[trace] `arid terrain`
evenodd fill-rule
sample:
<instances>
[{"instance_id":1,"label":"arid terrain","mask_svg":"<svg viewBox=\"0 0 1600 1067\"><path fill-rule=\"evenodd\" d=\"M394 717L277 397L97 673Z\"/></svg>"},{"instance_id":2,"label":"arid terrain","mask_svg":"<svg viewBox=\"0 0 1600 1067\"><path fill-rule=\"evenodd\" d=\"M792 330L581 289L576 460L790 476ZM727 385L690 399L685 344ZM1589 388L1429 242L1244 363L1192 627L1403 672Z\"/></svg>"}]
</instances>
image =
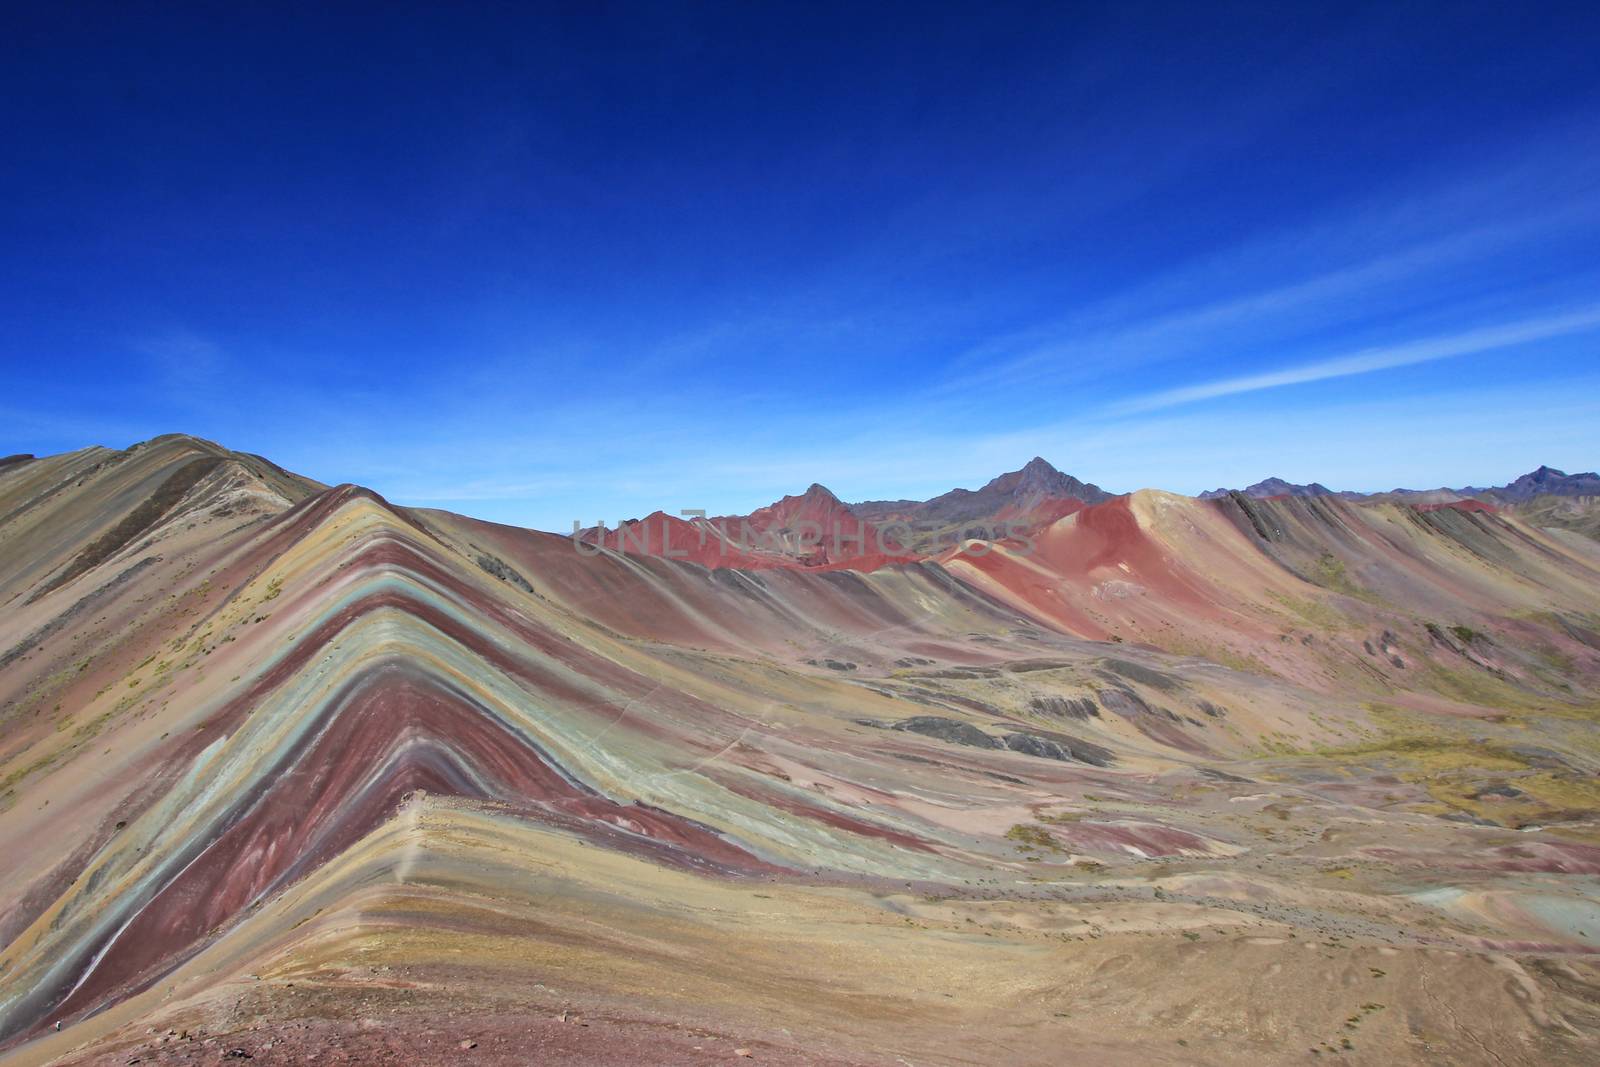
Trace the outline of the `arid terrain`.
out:
<instances>
[{"instance_id":1,"label":"arid terrain","mask_svg":"<svg viewBox=\"0 0 1600 1067\"><path fill-rule=\"evenodd\" d=\"M979 491L850 507L819 486L745 518L760 538L725 549L711 520L645 519L668 533L652 552L395 506L360 486L327 487L222 445L175 434L132 447L0 460L0 1061L7 1064L378 1063L1273 1064L1304 1062L1582 1065L1600 1060L1600 559L1590 484L1552 471L1523 487L1354 497L1280 482L1198 499L1148 489L1116 496L1037 461ZM877 529L915 521L938 542L877 551ZM843 548L794 536L802 521L851 525Z\"/></svg>"}]
</instances>

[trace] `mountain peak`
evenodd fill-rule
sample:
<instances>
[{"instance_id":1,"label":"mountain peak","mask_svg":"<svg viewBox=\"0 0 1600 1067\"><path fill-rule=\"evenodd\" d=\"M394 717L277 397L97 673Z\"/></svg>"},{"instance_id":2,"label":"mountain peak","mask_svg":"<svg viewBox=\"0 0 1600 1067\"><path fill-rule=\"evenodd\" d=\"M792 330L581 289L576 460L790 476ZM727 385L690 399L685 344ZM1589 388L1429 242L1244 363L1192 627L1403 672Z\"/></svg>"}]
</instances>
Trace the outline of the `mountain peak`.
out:
<instances>
[{"instance_id":1,"label":"mountain peak","mask_svg":"<svg viewBox=\"0 0 1600 1067\"><path fill-rule=\"evenodd\" d=\"M978 493L1027 494L1060 497L1074 497L1090 502L1096 502L1108 495L1096 487L1063 473L1048 461L1036 456L1021 468L998 476L986 484Z\"/></svg>"},{"instance_id":2,"label":"mountain peak","mask_svg":"<svg viewBox=\"0 0 1600 1067\"><path fill-rule=\"evenodd\" d=\"M1318 482L1303 484L1292 483L1275 475L1262 480L1240 491L1245 496L1258 499L1282 496L1305 497L1334 495L1332 490ZM1232 491L1224 487L1199 494L1199 499L1216 499L1228 496Z\"/></svg>"},{"instance_id":3,"label":"mountain peak","mask_svg":"<svg viewBox=\"0 0 1600 1067\"><path fill-rule=\"evenodd\" d=\"M1084 504L1094 504L1110 499L1111 495L1098 487L1063 473L1041 456L1035 456L1020 468L996 477L977 490L958 488L926 501L871 501L852 506L857 514L875 521L912 518L947 523L989 521L998 518L1013 520L1021 516L1037 516L1044 513L1059 517Z\"/></svg>"},{"instance_id":4,"label":"mountain peak","mask_svg":"<svg viewBox=\"0 0 1600 1067\"><path fill-rule=\"evenodd\" d=\"M786 495L776 502L753 511L748 518L759 523L764 529L768 524L783 528L796 521L822 522L826 527L831 523L854 518L848 507L832 491L819 483L812 483L802 494Z\"/></svg>"},{"instance_id":5,"label":"mountain peak","mask_svg":"<svg viewBox=\"0 0 1600 1067\"><path fill-rule=\"evenodd\" d=\"M1542 465L1535 470L1515 479L1504 487L1484 491L1486 495L1519 502L1541 495L1571 496L1600 494L1600 475L1590 472L1570 474L1547 465Z\"/></svg>"}]
</instances>

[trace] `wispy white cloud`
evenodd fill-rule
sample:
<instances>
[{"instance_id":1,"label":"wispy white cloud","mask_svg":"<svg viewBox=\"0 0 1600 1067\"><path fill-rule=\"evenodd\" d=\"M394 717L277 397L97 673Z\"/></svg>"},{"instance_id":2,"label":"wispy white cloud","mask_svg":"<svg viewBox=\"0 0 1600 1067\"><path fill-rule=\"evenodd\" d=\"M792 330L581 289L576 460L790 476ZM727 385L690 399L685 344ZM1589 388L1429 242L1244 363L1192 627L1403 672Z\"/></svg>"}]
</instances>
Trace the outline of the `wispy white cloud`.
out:
<instances>
[{"instance_id":1,"label":"wispy white cloud","mask_svg":"<svg viewBox=\"0 0 1600 1067\"><path fill-rule=\"evenodd\" d=\"M1071 293L1062 294L1069 313L979 341L951 361L944 376L929 386L930 398L967 397L979 403L994 394L1085 384L1124 376L1129 368L1170 365L1204 351L1290 350L1329 330L1352 331L1379 314L1390 328L1420 311L1436 312L1437 296L1456 294L1462 305L1445 313L1464 312L1487 299L1470 281L1473 272L1510 254L1559 238L1600 232L1600 214L1593 196L1600 166L1572 153L1566 137L1549 134L1528 140L1512 164L1497 164L1478 172L1380 190L1338 214L1256 234L1140 280L1097 301L1074 307Z\"/></svg>"},{"instance_id":2,"label":"wispy white cloud","mask_svg":"<svg viewBox=\"0 0 1600 1067\"><path fill-rule=\"evenodd\" d=\"M1117 414L1133 414L1234 395L1368 373L1474 354L1580 332L1600 327L1600 305L1573 312L1530 319L1450 335L1426 338L1402 344L1372 347L1344 355L1255 374L1227 378L1146 394L1112 406L1110 410Z\"/></svg>"},{"instance_id":3,"label":"wispy white cloud","mask_svg":"<svg viewBox=\"0 0 1600 1067\"><path fill-rule=\"evenodd\" d=\"M185 327L179 327L160 334L135 340L130 347L150 361L152 371L167 383L184 384L210 381L226 370L229 362L228 356L222 346L212 339Z\"/></svg>"}]
</instances>

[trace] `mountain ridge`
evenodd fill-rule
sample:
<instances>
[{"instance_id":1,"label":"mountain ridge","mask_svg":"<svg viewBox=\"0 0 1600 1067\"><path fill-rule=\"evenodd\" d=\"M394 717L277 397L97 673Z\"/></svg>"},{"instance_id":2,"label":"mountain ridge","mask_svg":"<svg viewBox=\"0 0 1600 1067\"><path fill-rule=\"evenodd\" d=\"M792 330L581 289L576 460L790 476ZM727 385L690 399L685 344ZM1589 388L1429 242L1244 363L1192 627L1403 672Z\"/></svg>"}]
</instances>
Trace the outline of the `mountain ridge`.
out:
<instances>
[{"instance_id":1,"label":"mountain ridge","mask_svg":"<svg viewBox=\"0 0 1600 1067\"><path fill-rule=\"evenodd\" d=\"M1084 505L1028 535L871 570L708 567L695 560L586 549L571 538L398 504L357 485L325 486L196 438L169 437L124 450L83 449L0 470L0 882L0 1051L10 1064L167 1062L172 1048L303 1063L382 1037L358 1062L443 1062L426 1048L511 1067L531 1038L606 1041L608 1062L652 1060L694 1020L671 1062L704 1062L709 1036L771 1062L862 1062L861 1049L904 1051L919 1062L983 1061L1000 1042L1024 1062L1054 1062L1064 1034L1131 1064L1172 1039L1173 1007L1220 1016L1238 1005L1229 975L1270 972L1285 991L1263 1003L1262 1063L1278 1062L1287 1026L1315 1037L1347 1015L1327 1009L1326 956L1300 947L1339 931L1340 957L1443 1056L1470 1063L1488 1042L1506 1062L1581 1062L1585 988L1537 966L1553 955L1582 964L1600 843L1592 834L1593 706L1600 689L1599 556L1507 513L1298 497L1204 501L1148 489ZM1458 986L1505 1022L1492 1033L1460 1035L1437 999ZM818 487L776 504L761 521L779 532L839 505ZM872 990L884 1008L865 1025L840 1012L840 991ZM1392 1060L1412 1046L1373 1023L1359 1039ZM1080 996L1117 970L1115 997ZM335 1028L354 1002L372 1026ZM1033 489L1020 477L1003 489L1023 506ZM1533 988L1550 1026L1523 1009Z\"/></svg>"},{"instance_id":2,"label":"mountain ridge","mask_svg":"<svg viewBox=\"0 0 1600 1067\"><path fill-rule=\"evenodd\" d=\"M1558 469L1543 465L1533 471L1522 475L1502 486L1423 489L1398 488L1370 493L1332 490L1320 483L1297 484L1273 476L1241 490L1221 488L1196 494L1199 499L1221 499L1235 492L1258 499L1280 496L1336 496L1348 499L1371 499L1421 497L1433 502L1446 501L1451 494L1456 498L1478 498L1509 503L1524 503L1538 496L1591 496L1600 494L1600 474L1586 472L1569 475Z\"/></svg>"}]
</instances>

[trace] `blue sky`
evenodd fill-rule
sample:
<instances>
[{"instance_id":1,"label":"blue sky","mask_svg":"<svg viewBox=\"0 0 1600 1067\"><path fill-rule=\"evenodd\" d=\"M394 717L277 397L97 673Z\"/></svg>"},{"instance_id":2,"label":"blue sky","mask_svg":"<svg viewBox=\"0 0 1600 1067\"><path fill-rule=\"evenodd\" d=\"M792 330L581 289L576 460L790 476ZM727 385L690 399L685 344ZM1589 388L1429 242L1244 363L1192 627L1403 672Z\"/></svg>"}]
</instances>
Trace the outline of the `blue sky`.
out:
<instances>
[{"instance_id":1,"label":"blue sky","mask_svg":"<svg viewBox=\"0 0 1600 1067\"><path fill-rule=\"evenodd\" d=\"M1185 493L1277 476L1353 489L1500 483L1541 463L1592 470L1600 458L1600 15L1572 5L974 5L933 15L929 5L484 5L469 14L437 6L45 5L11 14L0 56L6 159L0 175L0 452L44 453L183 430L263 455L327 482L360 481L397 500L550 529L680 507L740 512L820 480L848 499L927 496L1017 467L1035 454L1114 491L1152 485Z\"/></svg>"}]
</instances>

